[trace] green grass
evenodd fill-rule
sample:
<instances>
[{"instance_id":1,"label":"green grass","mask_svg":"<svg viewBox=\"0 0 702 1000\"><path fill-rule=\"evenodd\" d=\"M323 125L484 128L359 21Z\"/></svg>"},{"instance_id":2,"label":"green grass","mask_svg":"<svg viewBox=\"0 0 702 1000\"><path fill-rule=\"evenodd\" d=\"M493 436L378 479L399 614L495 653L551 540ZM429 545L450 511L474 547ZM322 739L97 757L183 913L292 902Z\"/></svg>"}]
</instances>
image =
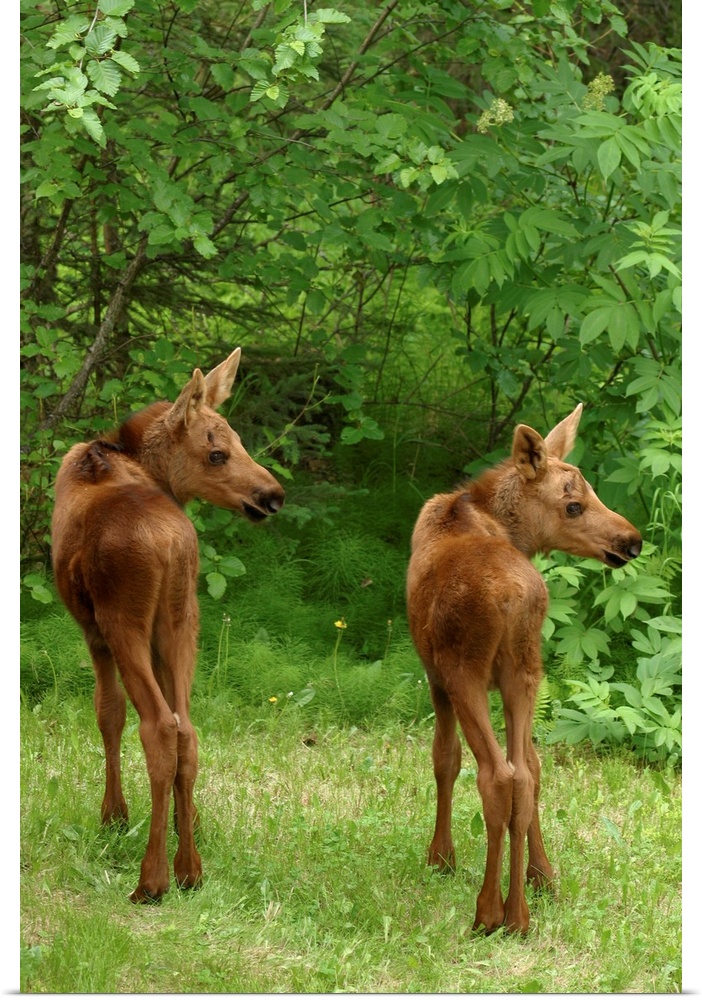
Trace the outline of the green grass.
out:
<instances>
[{"instance_id":1,"label":"green grass","mask_svg":"<svg viewBox=\"0 0 702 1000\"><path fill-rule=\"evenodd\" d=\"M681 990L681 785L679 776L636 767L623 756L596 756L581 750L543 750L544 834L557 875L557 895L532 900L532 927L526 940L498 933L487 938L470 932L485 852L472 757L467 752L456 788L454 828L459 868L454 877L441 877L425 867L425 852L433 824L434 792L431 764L431 720L400 723L391 713L363 727L336 724L308 714L290 699L248 707L239 704L235 692L201 690L194 700L193 717L200 735L200 775L196 788L205 879L201 891L184 893L173 888L158 907L138 907L126 899L136 882L148 828L148 787L136 719L131 709L122 752L131 825L126 834L100 828L99 813L103 776L102 750L89 696L81 693L21 707L21 989L26 992L505 992L676 992Z\"/></svg>"}]
</instances>

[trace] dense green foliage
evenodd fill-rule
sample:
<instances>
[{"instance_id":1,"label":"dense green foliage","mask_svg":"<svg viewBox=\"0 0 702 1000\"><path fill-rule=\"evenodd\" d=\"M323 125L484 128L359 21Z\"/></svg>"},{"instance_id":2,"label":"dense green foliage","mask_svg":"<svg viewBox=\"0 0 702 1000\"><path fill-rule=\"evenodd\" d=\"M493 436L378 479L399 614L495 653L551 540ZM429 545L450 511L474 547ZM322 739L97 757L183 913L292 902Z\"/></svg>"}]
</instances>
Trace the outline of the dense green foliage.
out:
<instances>
[{"instance_id":1,"label":"dense green foliage","mask_svg":"<svg viewBox=\"0 0 702 1000\"><path fill-rule=\"evenodd\" d=\"M680 205L681 64L674 16L666 38L630 23L610 0L513 3L509 0L401 0L327 8L285 0L268 4L205 0L105 0L52 5L22 0L23 443L22 524L24 585L38 602L52 603L47 567L51 483L65 449L156 398L172 398L196 365L206 368L241 343L245 361L233 421L250 450L287 481L288 502L276 525L256 536L221 512L192 506L202 541L203 591L268 634L268 641L314 645L328 627L327 649L336 645L335 619L348 620L341 644L372 689L372 668L399 644L409 659L401 596L409 535L422 498L506 453L513 424L522 420L545 432L580 400L587 405L574 458L605 502L637 523L647 540L641 560L614 573L556 556L541 561L553 599L544 637L550 684L543 691L544 717L555 739L624 743L649 760L675 761L680 755L681 424Z\"/></svg>"}]
</instances>

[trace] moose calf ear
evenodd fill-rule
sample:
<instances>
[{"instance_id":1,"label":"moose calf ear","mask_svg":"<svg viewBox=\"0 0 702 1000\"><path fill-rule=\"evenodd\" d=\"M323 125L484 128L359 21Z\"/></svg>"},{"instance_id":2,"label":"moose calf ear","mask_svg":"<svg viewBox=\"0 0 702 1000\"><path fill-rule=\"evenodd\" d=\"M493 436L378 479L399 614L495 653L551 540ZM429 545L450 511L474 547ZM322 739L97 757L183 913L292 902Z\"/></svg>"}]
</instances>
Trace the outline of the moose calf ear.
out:
<instances>
[{"instance_id":1,"label":"moose calf ear","mask_svg":"<svg viewBox=\"0 0 702 1000\"><path fill-rule=\"evenodd\" d=\"M550 431L545 439L548 452L555 457L564 460L574 447L577 430L583 410L583 404L579 403L569 416L565 418Z\"/></svg>"},{"instance_id":2,"label":"moose calf ear","mask_svg":"<svg viewBox=\"0 0 702 1000\"><path fill-rule=\"evenodd\" d=\"M518 471L526 480L535 480L539 478L545 473L548 461L548 451L546 443L539 433L526 425L521 424L516 427L513 440L512 458Z\"/></svg>"},{"instance_id":3,"label":"moose calf ear","mask_svg":"<svg viewBox=\"0 0 702 1000\"><path fill-rule=\"evenodd\" d=\"M227 359L210 372L205 378L207 390L206 403L213 409L217 409L230 395L241 357L241 348L236 348Z\"/></svg>"},{"instance_id":4,"label":"moose calf ear","mask_svg":"<svg viewBox=\"0 0 702 1000\"><path fill-rule=\"evenodd\" d=\"M192 378L183 389L168 413L165 422L168 429L174 431L182 427L186 427L191 416L197 413L205 402L206 394L206 385L205 378L199 368L195 369Z\"/></svg>"}]
</instances>

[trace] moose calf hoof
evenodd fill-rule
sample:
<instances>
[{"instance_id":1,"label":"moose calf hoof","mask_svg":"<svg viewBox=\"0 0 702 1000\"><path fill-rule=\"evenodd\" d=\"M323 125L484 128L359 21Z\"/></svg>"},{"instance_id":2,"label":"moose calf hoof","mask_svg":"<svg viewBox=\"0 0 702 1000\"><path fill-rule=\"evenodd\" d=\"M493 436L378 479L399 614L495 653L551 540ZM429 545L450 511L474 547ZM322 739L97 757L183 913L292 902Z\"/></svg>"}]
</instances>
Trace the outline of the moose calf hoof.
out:
<instances>
[{"instance_id":1,"label":"moose calf hoof","mask_svg":"<svg viewBox=\"0 0 702 1000\"><path fill-rule=\"evenodd\" d=\"M173 867L176 883L180 889L198 889L202 883L202 863L199 854L192 846L187 850L181 846L174 859Z\"/></svg>"},{"instance_id":2,"label":"moose calf hoof","mask_svg":"<svg viewBox=\"0 0 702 1000\"><path fill-rule=\"evenodd\" d=\"M520 919L513 921L505 921L505 932L512 934L519 934L526 935L529 928L529 918L527 914L526 919Z\"/></svg>"},{"instance_id":3,"label":"moose calf hoof","mask_svg":"<svg viewBox=\"0 0 702 1000\"><path fill-rule=\"evenodd\" d=\"M473 926L473 930L488 935L493 933L505 924L505 911L504 906L501 902L491 906L478 904L476 908L476 914Z\"/></svg>"},{"instance_id":4,"label":"moose calf hoof","mask_svg":"<svg viewBox=\"0 0 702 1000\"><path fill-rule=\"evenodd\" d=\"M128 828L128 810L126 804L114 806L103 806L101 813L101 821L103 826L113 826L119 828Z\"/></svg>"},{"instance_id":5,"label":"moose calf hoof","mask_svg":"<svg viewBox=\"0 0 702 1000\"><path fill-rule=\"evenodd\" d=\"M162 890L151 890L140 884L129 896L129 900L134 903L147 904L152 904L159 903L167 891L168 893L168 887Z\"/></svg>"},{"instance_id":6,"label":"moose calf hoof","mask_svg":"<svg viewBox=\"0 0 702 1000\"><path fill-rule=\"evenodd\" d=\"M183 878L176 876L176 882L179 889L184 890L195 890L201 888L203 883L202 872L182 877Z\"/></svg>"},{"instance_id":7,"label":"moose calf hoof","mask_svg":"<svg viewBox=\"0 0 702 1000\"><path fill-rule=\"evenodd\" d=\"M527 881L536 893L540 894L544 892L555 893L555 885L553 872L545 872L538 869L529 867L526 874Z\"/></svg>"},{"instance_id":8,"label":"moose calf hoof","mask_svg":"<svg viewBox=\"0 0 702 1000\"><path fill-rule=\"evenodd\" d=\"M443 854L430 848L427 862L429 867L436 869L440 874L447 875L453 875L456 871L456 861L455 852L453 846Z\"/></svg>"}]
</instances>

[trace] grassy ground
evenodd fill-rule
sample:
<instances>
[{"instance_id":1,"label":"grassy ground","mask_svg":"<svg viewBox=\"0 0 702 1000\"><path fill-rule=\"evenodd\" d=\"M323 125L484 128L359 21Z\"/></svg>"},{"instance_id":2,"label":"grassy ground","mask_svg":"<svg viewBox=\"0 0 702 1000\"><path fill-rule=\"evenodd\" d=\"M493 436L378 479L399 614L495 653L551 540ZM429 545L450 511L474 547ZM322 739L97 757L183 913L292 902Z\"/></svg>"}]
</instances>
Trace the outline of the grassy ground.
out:
<instances>
[{"instance_id":1,"label":"grassy ground","mask_svg":"<svg viewBox=\"0 0 702 1000\"><path fill-rule=\"evenodd\" d=\"M259 710L234 708L228 695L199 693L193 711L201 742L197 799L202 821L200 844L206 877L202 890L185 894L173 888L159 906L137 907L126 899L136 883L148 827L147 780L135 717L131 710L124 743L125 788L132 827L122 834L99 827L103 774L102 749L88 694L21 707L21 989L26 992L360 992L488 992L499 993L676 992L681 990L681 784L677 775L638 768L622 756L598 757L583 750L543 750L544 835L557 875L557 894L532 901L532 927L527 938L473 935L471 928L484 859L484 839L472 759L467 752L457 786L454 824L459 867L455 877L441 877L424 866L434 811L430 719L401 724L377 719L367 728L311 723L292 701L265 702Z\"/></svg>"}]
</instances>

